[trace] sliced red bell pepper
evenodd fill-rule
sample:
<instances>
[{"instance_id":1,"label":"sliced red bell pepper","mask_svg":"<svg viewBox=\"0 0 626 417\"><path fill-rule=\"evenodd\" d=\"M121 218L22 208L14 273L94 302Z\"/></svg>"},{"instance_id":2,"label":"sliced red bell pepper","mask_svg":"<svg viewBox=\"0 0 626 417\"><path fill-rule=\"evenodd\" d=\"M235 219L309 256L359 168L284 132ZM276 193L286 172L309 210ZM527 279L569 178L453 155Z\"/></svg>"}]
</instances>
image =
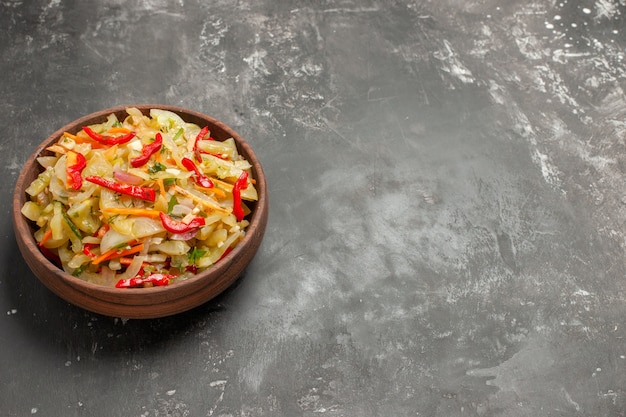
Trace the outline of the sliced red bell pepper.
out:
<instances>
[{"instance_id":1,"label":"sliced red bell pepper","mask_svg":"<svg viewBox=\"0 0 626 417\"><path fill-rule=\"evenodd\" d=\"M160 132L156 134L155 140L153 143L145 145L142 150L142 154L136 158L132 158L130 161L131 166L135 168L141 167L147 163L152 155L156 153L161 150L162 144L162 136Z\"/></svg>"},{"instance_id":2,"label":"sliced red bell pepper","mask_svg":"<svg viewBox=\"0 0 626 417\"><path fill-rule=\"evenodd\" d=\"M241 196L241 191L247 188L248 182L247 184L248 175L247 171L243 171L233 186L232 195L233 193L233 213L238 221L244 220L243 219L245 215L242 205Z\"/></svg>"},{"instance_id":3,"label":"sliced red bell pepper","mask_svg":"<svg viewBox=\"0 0 626 417\"><path fill-rule=\"evenodd\" d=\"M97 176L89 176L84 179L86 180L116 192L152 202L156 201L156 192L154 189L147 187L142 187L129 184L120 183L112 180Z\"/></svg>"},{"instance_id":4,"label":"sliced red bell pepper","mask_svg":"<svg viewBox=\"0 0 626 417\"><path fill-rule=\"evenodd\" d=\"M142 287L146 284L150 284L154 286L165 286L169 284L170 280L176 277L176 275L155 273L145 277L137 276L129 279L125 279L119 280L116 284L116 288L131 288Z\"/></svg>"},{"instance_id":5,"label":"sliced red bell pepper","mask_svg":"<svg viewBox=\"0 0 626 417\"><path fill-rule=\"evenodd\" d=\"M195 179L196 183L202 187L207 188L213 188L214 186L213 182L206 176L201 172L194 162L190 159L185 157L181 161L182 164L186 169L195 173Z\"/></svg>"},{"instance_id":6,"label":"sliced red bell pepper","mask_svg":"<svg viewBox=\"0 0 626 417\"><path fill-rule=\"evenodd\" d=\"M233 248L229 246L220 257L217 262L221 261L224 258L231 252Z\"/></svg>"},{"instance_id":7,"label":"sliced red bell pepper","mask_svg":"<svg viewBox=\"0 0 626 417\"><path fill-rule=\"evenodd\" d=\"M101 226L98 230L94 235L96 237L102 238L110 229L110 225L106 223L105 223L101 225Z\"/></svg>"},{"instance_id":8,"label":"sliced red bell pepper","mask_svg":"<svg viewBox=\"0 0 626 417\"><path fill-rule=\"evenodd\" d=\"M122 144L128 142L135 136L135 132L130 132L127 134L119 136L110 136L102 135L93 131L90 127L86 126L82 129L89 137L98 142L105 145L111 145Z\"/></svg>"},{"instance_id":9,"label":"sliced red bell pepper","mask_svg":"<svg viewBox=\"0 0 626 417\"><path fill-rule=\"evenodd\" d=\"M177 234L189 232L205 225L205 219L202 217L196 217L188 223L183 222L172 219L170 216L162 212L161 211L160 217L163 227L169 232Z\"/></svg>"},{"instance_id":10,"label":"sliced red bell pepper","mask_svg":"<svg viewBox=\"0 0 626 417\"><path fill-rule=\"evenodd\" d=\"M208 126L203 127L195 139L193 151L198 162L202 162L202 158L200 152L200 151L197 146L199 141L204 139L205 136L209 133L209 129Z\"/></svg>"},{"instance_id":11,"label":"sliced red bell pepper","mask_svg":"<svg viewBox=\"0 0 626 417\"><path fill-rule=\"evenodd\" d=\"M97 245L89 243L84 243L83 246L83 252L84 254L93 258L95 258L97 255L92 252L91 249Z\"/></svg>"},{"instance_id":12,"label":"sliced red bell pepper","mask_svg":"<svg viewBox=\"0 0 626 417\"><path fill-rule=\"evenodd\" d=\"M219 159L227 161L231 159L230 158L228 155L223 154L219 154L207 152L201 152L206 154L211 155Z\"/></svg>"},{"instance_id":13,"label":"sliced red bell pepper","mask_svg":"<svg viewBox=\"0 0 626 417\"><path fill-rule=\"evenodd\" d=\"M86 166L86 159L82 153L74 152L70 151L68 154L68 163L72 158L72 163L66 167L66 171L68 180L68 184L72 189L76 190L80 190L82 187L82 172Z\"/></svg>"}]
</instances>

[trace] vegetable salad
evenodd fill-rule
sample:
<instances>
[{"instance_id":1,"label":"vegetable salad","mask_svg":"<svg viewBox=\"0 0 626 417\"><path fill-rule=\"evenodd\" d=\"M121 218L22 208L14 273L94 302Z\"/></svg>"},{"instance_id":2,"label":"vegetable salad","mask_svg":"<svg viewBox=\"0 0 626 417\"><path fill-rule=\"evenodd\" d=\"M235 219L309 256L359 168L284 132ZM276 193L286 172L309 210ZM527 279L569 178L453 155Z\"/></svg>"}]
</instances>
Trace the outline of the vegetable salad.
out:
<instances>
[{"instance_id":1,"label":"vegetable salad","mask_svg":"<svg viewBox=\"0 0 626 417\"><path fill-rule=\"evenodd\" d=\"M219 141L212 139L208 128L186 122L174 112L152 108L147 116L135 108L127 108L127 118L120 120L112 113L104 123L86 126L76 133L65 132L56 143L46 149L51 153L37 159L43 170L25 191L31 198L22 207L22 214L38 226L34 236L42 252L69 273L84 280L103 285L123 288L167 285L188 278L218 262L242 239L249 222L244 218L251 212L245 202L258 200L250 163L239 154L234 139Z\"/></svg>"}]
</instances>

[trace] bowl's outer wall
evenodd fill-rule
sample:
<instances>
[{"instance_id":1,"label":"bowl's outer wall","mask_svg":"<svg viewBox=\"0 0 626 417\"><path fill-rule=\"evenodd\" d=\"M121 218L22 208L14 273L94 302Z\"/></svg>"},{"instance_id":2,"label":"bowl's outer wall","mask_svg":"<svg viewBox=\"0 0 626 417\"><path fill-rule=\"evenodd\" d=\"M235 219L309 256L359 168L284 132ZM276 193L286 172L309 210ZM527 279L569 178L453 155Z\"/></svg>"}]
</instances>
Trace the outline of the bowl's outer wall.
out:
<instances>
[{"instance_id":1,"label":"bowl's outer wall","mask_svg":"<svg viewBox=\"0 0 626 417\"><path fill-rule=\"evenodd\" d=\"M225 290L238 278L255 255L262 241L268 220L269 206L265 176L259 160L246 141L227 125L201 113L179 107L156 104L143 104L116 107L99 111L76 120L62 127L42 142L25 163L16 183L13 205L13 221L17 243L21 253L31 270L46 287L63 299L89 311L113 317L136 318L156 318L183 312L205 303ZM239 153L251 163L259 198L257 202L249 205L252 211L248 218L250 222L244 238L227 256L214 266L192 278L183 282L163 287L120 290L86 282L68 274L48 260L40 251L34 238L34 226L19 212L27 199L25 188L42 172L35 158L47 152L46 148L57 141L63 132L77 133L83 126L103 122L109 114L114 113L121 119L126 117L127 107L136 107L146 114L153 108L169 110L179 115L187 122L209 127L213 138L221 141L232 137L236 141Z\"/></svg>"}]
</instances>

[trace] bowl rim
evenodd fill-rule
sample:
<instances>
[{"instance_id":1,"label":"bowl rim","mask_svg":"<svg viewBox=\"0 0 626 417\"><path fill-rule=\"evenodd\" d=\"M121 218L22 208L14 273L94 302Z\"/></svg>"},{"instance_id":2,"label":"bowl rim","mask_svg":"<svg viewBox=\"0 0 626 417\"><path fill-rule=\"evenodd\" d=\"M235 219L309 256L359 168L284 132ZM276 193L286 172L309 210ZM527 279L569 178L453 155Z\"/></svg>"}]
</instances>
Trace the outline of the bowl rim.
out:
<instances>
[{"instance_id":1,"label":"bowl rim","mask_svg":"<svg viewBox=\"0 0 626 417\"><path fill-rule=\"evenodd\" d=\"M37 261L53 272L54 277L61 284L70 285L74 290L90 295L97 293L99 298L107 302L126 306L139 307L147 294L153 295L149 299L153 299L159 295L169 294L167 298L187 296L189 289L198 289L209 285L227 273L232 264L249 245L258 233L253 232L260 230L260 234L264 233L268 205L266 179L262 166L256 154L247 142L231 127L212 117L194 110L174 105L144 103L114 106L82 116L67 123L46 137L27 158L16 181L13 196L13 217L16 239L21 240ZM47 147L58 140L63 133L79 126L96 123L95 119L104 118L112 113L124 113L128 107L134 107L144 111L152 109L168 110L180 115L186 122L185 115L206 121L218 127L235 140L240 153L245 154L253 169L259 198L249 220L245 236L235 247L216 264L188 279L171 285L132 289L120 289L85 281L66 272L43 255L38 246L32 233L23 236L18 230L28 230L32 228L31 222L21 214L21 208L25 199L26 178L32 169L37 166L37 157L41 155ZM154 303L145 303L145 307ZM219 295L225 288L214 295ZM53 292L57 292L54 288L50 288ZM232 282L238 277L233 277ZM49 287L49 283L43 282Z\"/></svg>"}]
</instances>

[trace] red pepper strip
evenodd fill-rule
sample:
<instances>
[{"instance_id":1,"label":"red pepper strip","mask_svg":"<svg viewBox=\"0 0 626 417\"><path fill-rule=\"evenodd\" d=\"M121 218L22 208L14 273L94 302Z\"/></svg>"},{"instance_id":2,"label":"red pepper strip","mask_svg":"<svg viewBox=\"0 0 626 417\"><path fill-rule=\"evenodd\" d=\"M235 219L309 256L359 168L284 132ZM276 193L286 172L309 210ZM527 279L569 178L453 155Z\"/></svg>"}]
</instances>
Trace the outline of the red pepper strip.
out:
<instances>
[{"instance_id":1,"label":"red pepper strip","mask_svg":"<svg viewBox=\"0 0 626 417\"><path fill-rule=\"evenodd\" d=\"M183 158L181 161L182 164L187 170L195 172L195 180L200 187L209 188L213 188L214 186L213 182L207 177L203 174L192 160L188 158Z\"/></svg>"},{"instance_id":2,"label":"red pepper strip","mask_svg":"<svg viewBox=\"0 0 626 417\"><path fill-rule=\"evenodd\" d=\"M116 288L131 288L142 287L146 284L151 284L154 286L163 286L168 285L170 280L176 277L175 275L165 274L160 274L152 274L144 278L140 276L137 276L133 278L119 280L116 284Z\"/></svg>"},{"instance_id":3,"label":"red pepper strip","mask_svg":"<svg viewBox=\"0 0 626 417\"><path fill-rule=\"evenodd\" d=\"M230 159L228 155L218 154L200 150L199 148L197 151L197 153L210 155L220 159L223 160L228 160ZM209 140L214 140L213 138L209 138Z\"/></svg>"},{"instance_id":4,"label":"red pepper strip","mask_svg":"<svg viewBox=\"0 0 626 417\"><path fill-rule=\"evenodd\" d=\"M96 237L102 238L110 228L110 225L106 223L102 225L94 235Z\"/></svg>"},{"instance_id":5,"label":"red pepper strip","mask_svg":"<svg viewBox=\"0 0 626 417\"><path fill-rule=\"evenodd\" d=\"M76 153L76 164L67 167L67 172L71 179L72 185L71 183L71 188L75 190L80 190L82 187L82 177L81 173L86 166L86 159L82 153Z\"/></svg>"},{"instance_id":6,"label":"red pepper strip","mask_svg":"<svg viewBox=\"0 0 626 417\"><path fill-rule=\"evenodd\" d=\"M154 202L156 198L156 193L154 189L147 187L143 187L127 184L119 183L115 181L97 176L89 176L84 179L86 180L116 192L152 202Z\"/></svg>"},{"instance_id":7,"label":"red pepper strip","mask_svg":"<svg viewBox=\"0 0 626 417\"><path fill-rule=\"evenodd\" d=\"M243 220L244 216L244 211L242 207L241 196L241 190L246 189L248 184L247 183L248 175L247 171L243 171L242 173L233 186L232 195L233 193L233 213L236 217L237 221Z\"/></svg>"},{"instance_id":8,"label":"red pepper strip","mask_svg":"<svg viewBox=\"0 0 626 417\"><path fill-rule=\"evenodd\" d=\"M231 252L233 248L232 247L228 247L221 256L218 260L217 262L221 261L224 257L225 257Z\"/></svg>"},{"instance_id":9,"label":"red pepper strip","mask_svg":"<svg viewBox=\"0 0 626 417\"><path fill-rule=\"evenodd\" d=\"M92 252L91 250L95 245L96 244L85 243L83 247L83 252L84 254L93 258L95 258L97 255Z\"/></svg>"},{"instance_id":10,"label":"red pepper strip","mask_svg":"<svg viewBox=\"0 0 626 417\"><path fill-rule=\"evenodd\" d=\"M160 132L156 134L155 140L153 143L145 145L142 150L142 154L139 156L130 160L131 167L137 168L145 165L149 161L150 157L161 149L162 145L162 136Z\"/></svg>"},{"instance_id":11,"label":"red pepper strip","mask_svg":"<svg viewBox=\"0 0 626 417\"><path fill-rule=\"evenodd\" d=\"M188 223L186 223L172 219L170 216L162 212L161 211L160 217L163 227L168 231L176 234L181 233L185 233L193 230L205 225L205 219L202 217L196 217Z\"/></svg>"},{"instance_id":12,"label":"red pepper strip","mask_svg":"<svg viewBox=\"0 0 626 417\"><path fill-rule=\"evenodd\" d=\"M83 130L89 137L96 141L105 145L111 145L122 144L128 142L135 136L135 132L131 132L125 135L119 136L108 136L99 134L95 132L86 125Z\"/></svg>"},{"instance_id":13,"label":"red pepper strip","mask_svg":"<svg viewBox=\"0 0 626 417\"><path fill-rule=\"evenodd\" d=\"M193 151L194 151L196 158L198 162L202 162L202 158L200 152L200 151L197 147L199 141L203 139L209 131L209 130L208 126L203 127L195 139L194 146Z\"/></svg>"}]
</instances>

